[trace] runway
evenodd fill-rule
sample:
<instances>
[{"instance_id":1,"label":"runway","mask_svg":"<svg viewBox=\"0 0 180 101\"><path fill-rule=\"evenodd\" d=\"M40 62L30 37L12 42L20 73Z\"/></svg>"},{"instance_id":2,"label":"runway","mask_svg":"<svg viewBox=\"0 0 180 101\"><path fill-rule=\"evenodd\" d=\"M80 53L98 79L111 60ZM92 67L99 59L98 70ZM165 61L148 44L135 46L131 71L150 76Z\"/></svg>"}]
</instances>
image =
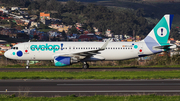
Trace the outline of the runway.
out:
<instances>
[{"instance_id":1,"label":"runway","mask_svg":"<svg viewBox=\"0 0 180 101\"><path fill-rule=\"evenodd\" d=\"M6 71L4 72L8 72L13 71L11 72L18 71L22 72L31 71L66 71L70 72L79 71L165 71L176 70L180 70L180 69L179 67L173 68L156 68L158 67L154 68L156 67L152 68L145 68L147 67L142 68L132 67L122 68L118 67L114 68L101 68L103 67L99 68L98 67L96 68L83 69L81 68L32 68L28 69L22 68L0 68L1 73L2 72Z\"/></svg>"},{"instance_id":2,"label":"runway","mask_svg":"<svg viewBox=\"0 0 180 101\"><path fill-rule=\"evenodd\" d=\"M15 94L18 96L22 95L31 96L50 96L48 97L57 96L65 96L74 94L75 95L79 96L100 95L119 95L140 94L150 94L171 95L179 95L180 93L180 80L0 80L0 94Z\"/></svg>"}]
</instances>

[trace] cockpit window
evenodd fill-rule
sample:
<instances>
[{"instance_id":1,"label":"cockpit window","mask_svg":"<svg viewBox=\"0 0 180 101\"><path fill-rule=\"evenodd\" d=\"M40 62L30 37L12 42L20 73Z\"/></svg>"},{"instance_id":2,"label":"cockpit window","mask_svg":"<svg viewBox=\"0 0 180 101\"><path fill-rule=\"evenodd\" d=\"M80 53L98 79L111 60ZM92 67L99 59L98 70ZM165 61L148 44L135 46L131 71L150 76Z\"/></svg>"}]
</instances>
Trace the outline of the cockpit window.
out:
<instances>
[{"instance_id":1,"label":"cockpit window","mask_svg":"<svg viewBox=\"0 0 180 101\"><path fill-rule=\"evenodd\" d=\"M18 47L12 47L12 49L17 50L18 50Z\"/></svg>"}]
</instances>

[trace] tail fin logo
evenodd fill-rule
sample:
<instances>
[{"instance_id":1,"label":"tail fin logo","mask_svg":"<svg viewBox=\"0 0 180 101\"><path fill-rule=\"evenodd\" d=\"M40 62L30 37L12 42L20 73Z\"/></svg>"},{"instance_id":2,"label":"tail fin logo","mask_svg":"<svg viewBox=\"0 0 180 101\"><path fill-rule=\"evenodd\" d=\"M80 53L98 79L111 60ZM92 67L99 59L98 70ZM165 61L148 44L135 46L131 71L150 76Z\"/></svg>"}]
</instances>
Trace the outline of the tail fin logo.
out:
<instances>
[{"instance_id":1,"label":"tail fin logo","mask_svg":"<svg viewBox=\"0 0 180 101\"><path fill-rule=\"evenodd\" d=\"M167 31L166 28L162 27L160 27L157 31L158 36L163 37L165 37L167 35Z\"/></svg>"},{"instance_id":2,"label":"tail fin logo","mask_svg":"<svg viewBox=\"0 0 180 101\"><path fill-rule=\"evenodd\" d=\"M143 41L144 41L151 52L156 53L160 52L163 50L159 50L152 48L155 46L160 46L169 45L169 43L167 43L170 32L172 22L173 18L173 15L167 14L163 16L163 17L156 25L147 36Z\"/></svg>"}]
</instances>

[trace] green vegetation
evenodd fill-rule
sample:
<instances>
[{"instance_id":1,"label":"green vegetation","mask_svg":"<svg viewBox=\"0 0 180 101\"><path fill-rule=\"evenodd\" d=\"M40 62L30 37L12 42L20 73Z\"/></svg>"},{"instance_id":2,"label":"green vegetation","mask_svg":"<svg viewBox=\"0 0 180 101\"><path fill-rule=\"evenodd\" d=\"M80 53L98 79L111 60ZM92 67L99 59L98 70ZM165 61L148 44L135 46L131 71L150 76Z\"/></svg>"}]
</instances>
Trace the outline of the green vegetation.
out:
<instances>
[{"instance_id":1,"label":"green vegetation","mask_svg":"<svg viewBox=\"0 0 180 101\"><path fill-rule=\"evenodd\" d=\"M72 72L60 71L45 71L41 70L43 71L20 72L0 72L0 79L180 79L180 70L166 71L87 71Z\"/></svg>"},{"instance_id":2,"label":"green vegetation","mask_svg":"<svg viewBox=\"0 0 180 101\"><path fill-rule=\"evenodd\" d=\"M90 66L90 68L153 68L165 68L163 67L170 68L176 67L179 68L180 66L180 55L174 55L170 57L167 52L164 56L160 56L157 54L146 57L145 56L146 60L140 60L140 62L137 58L135 59L124 60L116 61L104 61L88 62L88 63ZM55 67L53 62L49 61L30 61L30 68L80 68L82 67L82 63L77 63L69 66L63 67ZM0 59L0 68L24 68L26 64L26 61L12 60L7 59L3 56L1 56Z\"/></svg>"},{"instance_id":3,"label":"green vegetation","mask_svg":"<svg viewBox=\"0 0 180 101\"><path fill-rule=\"evenodd\" d=\"M0 100L3 101L178 101L180 100L180 96L163 96L152 94L148 95L136 95L120 96L111 96L107 95L103 96L102 95L90 96L83 96L79 97L75 95L73 95L62 97L15 97L15 95L7 96L9 95L0 95Z\"/></svg>"},{"instance_id":4,"label":"green vegetation","mask_svg":"<svg viewBox=\"0 0 180 101\"><path fill-rule=\"evenodd\" d=\"M57 13L51 13L51 17L53 18L57 18L62 19L63 23L67 25L72 25L78 22L83 24L83 29L88 29L88 27L95 27L99 29L99 31L103 32L103 33L108 29L109 29L115 34L120 34L125 35L123 34L131 35L131 37L134 30L136 32L135 33L143 38L154 26L164 14L175 14L173 25L173 27L180 25L179 17L180 15L177 11L180 9L179 2L174 3L172 2L160 3L162 2L146 2L141 0L93 0L92 2L98 1L97 2L99 5L97 5L89 3L85 5L84 4L80 2L76 2L76 0L67 0L67 2L62 2L55 0L17 0L19 1L11 0L1 0L2 4L2 5L15 6L24 7L28 7L31 14L38 14L39 16L39 12L43 12L45 11L50 12L54 11ZM180 38L180 36L176 28L173 28L171 34L170 38L171 37L175 38L176 40ZM76 31L74 32L70 32L72 33L76 33ZM32 11L38 11L36 12L32 13L34 12ZM102 6L98 6L100 5L104 5ZM50 30L46 30L44 31L48 31ZM102 1L107 1L105 2Z\"/></svg>"},{"instance_id":5,"label":"green vegetation","mask_svg":"<svg viewBox=\"0 0 180 101\"><path fill-rule=\"evenodd\" d=\"M1 2L12 6L28 7L30 11L37 10L41 12L46 11L55 11L58 13L52 13L51 16L53 18L58 18L62 19L63 23L67 25L72 25L78 22L82 23L84 29L88 29L88 26L93 27L95 27L99 29L99 31L104 32L108 29L111 29L114 34L125 34L132 35L133 31L134 30L137 34L138 35L143 35L144 33L148 33L151 29L152 28L148 26L148 24L147 20L143 17L141 15L142 12L137 13L125 11L119 12L115 12L110 10L106 7L93 4L89 4L85 5L80 2L77 2L73 0L68 1L67 3L63 3L55 0L32 0L34 1L28 0L19 0L19 2L13 3L16 1L12 0L1 0Z\"/></svg>"}]
</instances>

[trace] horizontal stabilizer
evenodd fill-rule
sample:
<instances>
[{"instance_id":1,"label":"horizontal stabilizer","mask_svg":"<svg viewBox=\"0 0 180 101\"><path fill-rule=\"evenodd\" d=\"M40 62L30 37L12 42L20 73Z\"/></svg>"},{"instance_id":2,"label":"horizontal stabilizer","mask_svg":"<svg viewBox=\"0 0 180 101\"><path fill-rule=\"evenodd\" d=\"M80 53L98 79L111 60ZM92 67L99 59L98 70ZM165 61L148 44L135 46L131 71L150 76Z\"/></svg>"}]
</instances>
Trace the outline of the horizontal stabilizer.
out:
<instances>
[{"instance_id":1,"label":"horizontal stabilizer","mask_svg":"<svg viewBox=\"0 0 180 101\"><path fill-rule=\"evenodd\" d=\"M162 49L167 49L171 46L173 45L165 45L163 46L156 46L153 48Z\"/></svg>"}]
</instances>

